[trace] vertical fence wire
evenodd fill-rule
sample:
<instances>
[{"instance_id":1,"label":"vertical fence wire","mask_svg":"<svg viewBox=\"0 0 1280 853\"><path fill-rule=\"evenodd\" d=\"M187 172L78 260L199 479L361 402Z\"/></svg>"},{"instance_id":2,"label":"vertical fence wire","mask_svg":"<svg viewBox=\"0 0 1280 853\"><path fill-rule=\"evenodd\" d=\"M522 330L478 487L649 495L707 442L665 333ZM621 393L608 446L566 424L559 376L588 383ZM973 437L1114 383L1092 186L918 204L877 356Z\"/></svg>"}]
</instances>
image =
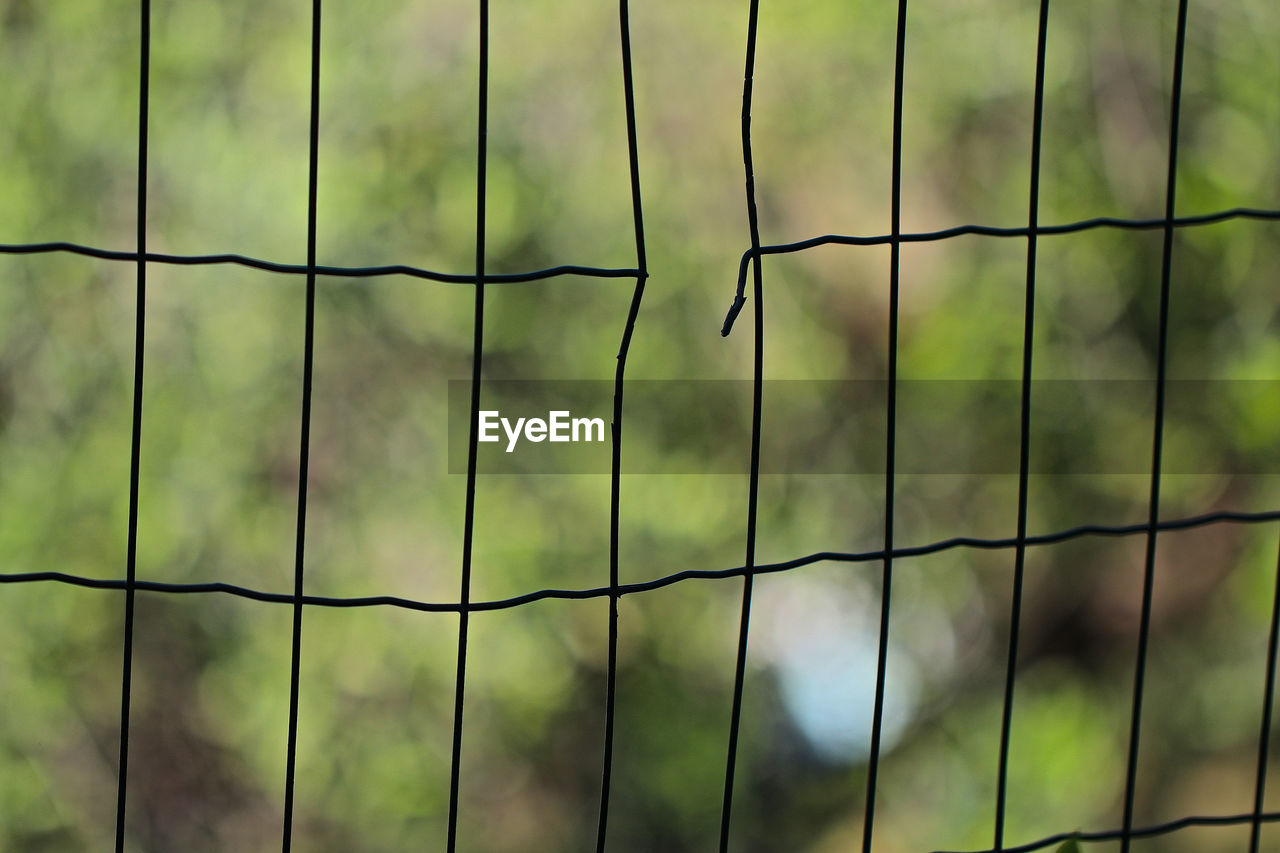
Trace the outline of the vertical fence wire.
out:
<instances>
[{"instance_id":1,"label":"vertical fence wire","mask_svg":"<svg viewBox=\"0 0 1280 853\"><path fill-rule=\"evenodd\" d=\"M1253 811L1251 818L1250 853L1258 853L1264 812L1265 792L1275 692L1277 649L1280 644L1280 556L1278 558L1267 651L1262 715L1259 739Z\"/></svg>"},{"instance_id":2,"label":"vertical fence wire","mask_svg":"<svg viewBox=\"0 0 1280 853\"><path fill-rule=\"evenodd\" d=\"M628 158L633 224L638 271L617 357L614 384L613 413L611 427L612 440L610 514L610 579L607 675L603 764L596 846L599 853L605 850L612 777L616 702L618 631L621 452L625 372L626 363L648 274L639 165L630 25L628 0L619 0L620 45L627 130Z\"/></svg>"},{"instance_id":3,"label":"vertical fence wire","mask_svg":"<svg viewBox=\"0 0 1280 853\"><path fill-rule=\"evenodd\" d=\"M761 445L763 384L763 283L760 250L760 240L751 137L751 114L758 28L759 0L750 0L741 117L741 135L744 164L746 201L752 252L754 317L751 442L744 574L738 637L720 826L719 851L724 853L728 850L732 806L741 720L753 590L753 569L755 564Z\"/></svg>"},{"instance_id":4,"label":"vertical fence wire","mask_svg":"<svg viewBox=\"0 0 1280 853\"><path fill-rule=\"evenodd\" d=\"M1156 392L1153 432L1151 476L1140 623L1137 649L1124 798L1121 853L1128 853L1132 844L1135 797L1139 758L1141 720L1151 621L1152 598L1158 527L1164 421L1165 417L1170 294L1179 133L1188 0L1179 0L1174 51L1160 287L1160 302L1158 323Z\"/></svg>"},{"instance_id":5,"label":"vertical fence wire","mask_svg":"<svg viewBox=\"0 0 1280 853\"><path fill-rule=\"evenodd\" d=\"M897 394L900 270L902 139L906 31L907 25L907 0L899 0L896 21L891 186L891 230L889 292L888 366L886 408L884 527L884 550L875 693L867 774L862 846L863 853L871 852L882 736L888 651L893 572Z\"/></svg>"},{"instance_id":6,"label":"vertical fence wire","mask_svg":"<svg viewBox=\"0 0 1280 853\"><path fill-rule=\"evenodd\" d=\"M1264 696L1255 785L1254 809L1251 824L1250 853L1258 853L1265 810L1265 789L1268 770L1268 759L1271 741L1271 731L1275 702L1277 650L1280 643L1280 557L1277 558L1276 585L1268 643L1267 666L1264 682ZM1274 185L1280 189L1280 180Z\"/></svg>"},{"instance_id":7,"label":"vertical fence wire","mask_svg":"<svg viewBox=\"0 0 1280 853\"><path fill-rule=\"evenodd\" d=\"M476 493L479 416L481 393L484 316L488 108L489 84L489 0L479 0L479 60L477 136L477 203L476 226L473 347L468 456L461 577L458 651L457 656L447 838L447 850L451 853L456 850L468 635L470 610L470 593Z\"/></svg>"},{"instance_id":8,"label":"vertical fence wire","mask_svg":"<svg viewBox=\"0 0 1280 853\"><path fill-rule=\"evenodd\" d=\"M136 295L133 391L131 424L130 476L124 625L122 660L120 728L115 828L115 852L123 853L125 841L125 824L127 795L133 647L134 641L139 492L146 314L147 194L151 32L150 0L140 0L139 90L136 205Z\"/></svg>"},{"instance_id":9,"label":"vertical fence wire","mask_svg":"<svg viewBox=\"0 0 1280 853\"><path fill-rule=\"evenodd\" d=\"M1049 0L1039 0L1029 190L1028 235L1025 281L1020 417L1018 496L1014 573L1010 617L1008 650L1001 725L997 778L997 797L994 833L994 848L999 852L1004 843L1009 758L1025 567L1029 485L1032 376L1034 344L1034 320L1042 137L1044 105L1044 86Z\"/></svg>"},{"instance_id":10,"label":"vertical fence wire","mask_svg":"<svg viewBox=\"0 0 1280 853\"><path fill-rule=\"evenodd\" d=\"M309 124L309 166L307 208L307 266L305 303L304 349L298 476L290 676L289 713L282 836L282 852L287 853L291 850L294 805L303 610L305 548L314 362L314 336L316 291L319 122L322 0L312 0Z\"/></svg>"}]
</instances>

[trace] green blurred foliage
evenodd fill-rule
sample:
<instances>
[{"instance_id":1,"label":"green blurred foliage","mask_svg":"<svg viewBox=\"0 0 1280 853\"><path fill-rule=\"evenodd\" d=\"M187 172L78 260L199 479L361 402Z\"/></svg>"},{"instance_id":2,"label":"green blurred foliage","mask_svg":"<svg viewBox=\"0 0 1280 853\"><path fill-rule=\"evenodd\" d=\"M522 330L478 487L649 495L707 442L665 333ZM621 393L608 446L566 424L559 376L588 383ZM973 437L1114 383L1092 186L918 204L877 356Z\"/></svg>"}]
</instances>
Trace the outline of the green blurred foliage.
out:
<instances>
[{"instance_id":1,"label":"green blurred foliage","mask_svg":"<svg viewBox=\"0 0 1280 853\"><path fill-rule=\"evenodd\" d=\"M303 278L236 267L149 265L137 570L150 582L224 582L285 594L292 590L305 299ZM445 603L458 598L465 479L446 467L447 381L470 376L473 296L470 287L386 276L318 279L305 589L323 596L395 595ZM132 263L49 253L0 256L0 573L56 571L102 580L125 574L136 285ZM326 3L322 47L317 260L328 265L410 264L468 274L475 260L477 6L457 0ZM150 250L305 262L310 5L300 0L153 0L147 229ZM127 848L137 852L273 849L282 823L291 636L289 607L217 595L137 595ZM633 3L638 142L650 276L627 369L631 379L741 379L751 376L750 307L729 339L717 335L747 237L739 119L747 3ZM302 630L295 850L403 851L444 845L458 617L386 607L307 609ZM596 0L493 2L486 269L504 273L562 264L635 265L616 6ZM860 846L880 582L877 563L820 563L756 582L731 842L734 850L840 852ZM959 549L897 563L875 849L887 852L990 847L1013 553ZM461 777L460 850L582 850L594 847L603 745L608 629L607 600L542 602L472 617ZM135 249L138 5L124 0L0 0L0 243L65 240L125 252ZM1142 541L1090 538L1029 549L1009 774L1008 842L1119 824L1142 572ZM1160 535L1136 820L1250 811L1276 547L1274 528L1220 525ZM1096 381L1155 377L1161 233L1097 230L1039 240L1033 375L1075 384L1078 403L1033 399L1030 532L1145 521L1148 477L1106 472L1150 457L1150 407L1118 406ZM895 4L811 0L762 4L752 129L763 242L888 231ZM0 849L99 850L114 833L124 595L46 583L0 585ZM689 581L621 599L610 850L713 850L718 835L741 581ZM1170 378L1225 381L1222 400L1170 399L1167 464L1162 514L1275 508L1280 481L1260 467L1277 440L1276 225L1240 220L1179 231L1173 247ZM903 162L903 229L1026 223L1037 2L912 0L908 16ZM1053 3L1049 29L1040 220L1049 225L1098 216L1162 216L1175 1ZM1277 205L1280 12L1265 0L1191 5L1178 170L1178 214ZM1020 378L1026 241L970 237L903 247L899 376L923 381ZM888 249L826 247L763 260L767 379L883 379L887 376ZM608 584L610 482L600 475L487 475L478 482L473 599ZM568 277L486 289L486 379L612 379L632 282ZM624 583L742 563L747 478L693 473L623 477L619 553ZM884 476L773 474L760 482L759 560L882 547ZM896 482L897 543L1014 535L1018 484L1010 474L910 475ZM981 396L957 403L950 430L980 449L995 420L1005 436L1018 412ZM1238 830L1198 830L1159 838L1160 851L1239 849ZM936 441L937 422L905 403L898 417L903 458ZM764 403L773 443L816 429L810 414ZM664 453L663 437L630 431L623 457L644 460ZM829 445L854 440L854 426L821 423ZM743 434L690 420L714 442Z\"/></svg>"}]
</instances>

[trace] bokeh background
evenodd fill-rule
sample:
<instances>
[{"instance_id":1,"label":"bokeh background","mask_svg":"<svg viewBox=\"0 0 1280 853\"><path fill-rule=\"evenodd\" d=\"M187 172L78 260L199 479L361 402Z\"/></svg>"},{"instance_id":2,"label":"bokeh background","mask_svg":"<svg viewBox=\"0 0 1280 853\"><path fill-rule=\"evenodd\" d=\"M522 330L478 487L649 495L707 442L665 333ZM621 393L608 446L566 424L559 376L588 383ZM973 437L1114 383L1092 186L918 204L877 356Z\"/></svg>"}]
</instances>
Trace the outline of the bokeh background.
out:
<instances>
[{"instance_id":1,"label":"bokeh background","mask_svg":"<svg viewBox=\"0 0 1280 853\"><path fill-rule=\"evenodd\" d=\"M292 591L305 278L237 266L149 265L137 577ZM390 275L318 280L306 578L310 594L458 600L465 477L447 470L447 381L471 375L472 289ZM0 256L0 570L123 578L127 535L135 288L133 264L56 252ZM477 4L459 0L330 0L323 25L318 262L331 265L408 264L468 274L474 259ZM227 252L305 264L310 4L299 0L153 0L148 248L182 255ZM269 850L280 843L289 693L290 608L216 593L181 595L137 594L127 848L135 852ZM651 275L627 369L634 380L745 379L751 376L750 307L728 339L718 335L748 236L739 126L747 2L654 0L632 5L640 169ZM294 849L320 851L441 850L446 829L457 616L368 607L306 610L303 635ZM602 0L493 0L487 266L508 273L557 264L635 266L616 5ZM879 564L821 563L756 580L731 843L734 850L838 853L860 844L878 624ZM962 548L897 562L875 849L886 852L990 847L1013 553ZM461 777L459 848L471 851L593 850L603 747L608 601L544 601L472 617ZM1148 689L1137 791L1138 823L1251 810L1278 531L1271 525L1213 525L1159 536ZM1010 767L1007 841L1119 825L1142 573L1143 538L1087 538L1029 549ZM134 249L139 21L128 0L0 0L0 243L63 241L128 252ZM1118 406L1105 381L1154 379L1161 233L1100 229L1039 240L1034 377L1061 381L1081 400L1067 429L1049 384L1034 404L1029 532L1146 521L1151 403ZM762 2L753 135L763 242L888 233L895 4L883 0ZM103 850L114 834L124 593L53 583L0 584L0 849L19 851ZM1212 401L1171 398L1162 517L1280 507L1274 452L1280 420L1280 235L1274 222L1236 220L1179 231L1173 251L1170 378L1223 381ZM692 580L621 599L610 850L706 851L717 841L742 581ZM911 0L907 20L902 229L1026 224L1037 5L1031 0ZM1163 216L1175 1L1074 0L1052 5L1047 55L1041 223ZM1178 214L1280 205L1280 7L1266 0L1190 3L1178 179ZM900 377L915 380L1018 380L1026 240L968 237L902 248ZM765 260L765 372L769 380L883 380L887 373L888 249L831 246ZM479 477L472 598L608 584L608 476L491 474ZM626 474L621 485L620 567L624 583L743 563L748 411L689 418L690 433L740 445L743 473ZM487 289L486 379L610 380L633 285L630 281L565 277ZM883 475L812 473L822 460L761 478L758 560L882 547ZM897 544L1015 535L1016 475L908 473L896 483ZM767 446L805 435L806 454L853 439L861 412L814 427L810 411L765 401ZM1017 411L1004 399L958 401L947 436L1016 435ZM1196 829L1134 844L1142 851L1243 851L1248 828ZM899 446L905 458L936 441L937 419L903 405ZM628 461L664 452L661 437L634 430L623 441ZM1280 849L1280 829L1264 829L1263 849Z\"/></svg>"}]
</instances>

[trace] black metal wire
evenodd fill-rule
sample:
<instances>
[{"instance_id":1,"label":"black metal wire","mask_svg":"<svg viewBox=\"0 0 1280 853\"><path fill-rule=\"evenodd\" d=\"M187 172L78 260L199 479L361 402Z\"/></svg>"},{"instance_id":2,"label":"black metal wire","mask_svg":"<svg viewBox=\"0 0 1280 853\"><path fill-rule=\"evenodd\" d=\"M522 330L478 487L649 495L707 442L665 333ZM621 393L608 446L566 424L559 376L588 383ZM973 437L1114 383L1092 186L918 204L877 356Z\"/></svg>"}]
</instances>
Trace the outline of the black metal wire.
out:
<instances>
[{"instance_id":1,"label":"black metal wire","mask_svg":"<svg viewBox=\"0 0 1280 853\"><path fill-rule=\"evenodd\" d=\"M1248 824L1252 822L1270 823L1280 821L1280 812L1215 816L1189 816L1164 823L1136 828L1088 832L1068 832L1060 833L1026 844L1015 847L1006 847L1001 850L967 851L963 853L1030 853L1072 840L1083 842L1096 842L1120 840L1125 837L1136 839L1155 837L1198 826L1218 827ZM962 851L936 851L933 853L962 853Z\"/></svg>"},{"instance_id":2,"label":"black metal wire","mask_svg":"<svg viewBox=\"0 0 1280 853\"><path fill-rule=\"evenodd\" d=\"M999 851L1003 846L1013 705L1017 666L1025 567L1030 459L1031 407L1036 279L1041 153L1044 105L1044 86L1049 0L1040 0L1038 23L1029 188L1028 237L1025 280L1018 490L1014 576L1011 600L1009 637L997 773L997 796L994 832L994 848Z\"/></svg>"},{"instance_id":3,"label":"black metal wire","mask_svg":"<svg viewBox=\"0 0 1280 853\"><path fill-rule=\"evenodd\" d=\"M543 589L508 598L474 602L432 602L393 596L335 597L304 595L301 600L308 606L351 608L386 606L423 612L490 612L508 609L543 600L584 600L609 597L616 589L607 586L577 589ZM824 562L855 563L882 562L887 554L883 549L863 552L822 551L779 562L710 570L685 570L646 581L617 585L618 596L632 595L660 589L689 580L700 579L712 580L780 573ZM268 603L293 604L293 593L276 593L219 582L177 583L137 580L132 585L139 590L180 594L221 593ZM1046 546L1085 537L1124 537L1148 532L1147 522L1124 525L1087 525L1026 537L1026 546ZM1017 538L990 539L970 537L955 537L923 545L895 548L890 555L894 560L924 556L961 548L980 550L1004 550L1016 547ZM1187 530L1220 523L1261 524L1280 520L1280 510L1259 512L1221 511L1159 522L1160 531ZM63 583L83 588L124 591L130 584L126 579L100 579L53 571L0 574L0 584L43 582Z\"/></svg>"},{"instance_id":4,"label":"black metal wire","mask_svg":"<svg viewBox=\"0 0 1280 853\"><path fill-rule=\"evenodd\" d=\"M616 700L618 625L621 450L626 363L647 279L647 256L644 229L642 196L640 186L634 86L628 0L619 0L619 23L628 147L628 155L633 221L638 272L617 358L615 373L613 406L610 514L610 566L609 627L605 722L605 737L596 851L603 853L606 843L610 793L612 777Z\"/></svg>"},{"instance_id":5,"label":"black metal wire","mask_svg":"<svg viewBox=\"0 0 1280 853\"><path fill-rule=\"evenodd\" d=\"M307 262L303 373L298 475L292 635L291 645L289 713L282 837L282 852L289 853L292 841L297 743L300 667L302 635L306 527L314 362L318 186L318 169L322 0L312 0L312 17L309 122L309 169L307 211Z\"/></svg>"},{"instance_id":6,"label":"black metal wire","mask_svg":"<svg viewBox=\"0 0 1280 853\"><path fill-rule=\"evenodd\" d=\"M1148 524L1144 564L1143 587L1124 798L1121 853L1130 853L1140 742L1141 720L1150 632L1155 560L1157 542L1166 388L1172 253L1176 192L1177 160L1188 0L1179 0L1173 64L1172 100L1170 124L1162 255L1157 350L1157 367Z\"/></svg>"},{"instance_id":7,"label":"black metal wire","mask_svg":"<svg viewBox=\"0 0 1280 853\"><path fill-rule=\"evenodd\" d=\"M269 272L306 276L308 265L272 261L231 253L194 255L148 252L143 256L148 263L187 266L230 264L244 266ZM317 265L313 268L318 276L365 278L399 275L442 283L472 285L476 283L475 275L440 272L409 265L398 264L364 267ZM606 268L578 265L560 265L544 269L514 273L486 273L485 284L506 284L527 283L565 276L612 279L632 279L648 273L632 268ZM20 255L66 253L106 260L137 262L139 253L59 241L38 243L0 244L0 255ZM1035 233L1040 236L1069 234L1101 228L1128 230L1154 230L1166 227L1165 219L1133 219L1098 217L1059 225L1040 226ZM928 243L966 236L1025 237L1030 234L1027 228L967 224L933 232L902 233L897 240L902 243ZM826 245L871 246L891 244L892 235L856 236L829 234L793 243L760 246L759 255L786 254ZM1236 219L1271 221L1280 220L1280 210L1241 207L1172 219L1175 228L1209 225ZM737 282L740 288L729 314L735 320L739 309L746 301L744 293L748 265L755 253L749 249L741 257ZM729 318L724 335L733 326Z\"/></svg>"},{"instance_id":8,"label":"black metal wire","mask_svg":"<svg viewBox=\"0 0 1280 853\"><path fill-rule=\"evenodd\" d=\"M827 245L868 246L889 245L893 243L929 243L966 236L985 236L1005 238L1063 235L1103 228L1126 230L1150 230L1163 229L1171 224L1176 228L1210 225L1236 219L1247 219L1269 221L1280 220L1280 209L1266 209L1238 207L1204 214L1171 218L1135 219L1099 217L1058 225L1040 226L1034 229L1026 227L1003 227L969 224L931 232L903 233L896 238L892 235L858 236L829 234L791 243L761 246L758 251L747 250L740 260L735 299L726 316L721 333L727 337L745 300L744 294L747 266L751 259L758 255L787 254Z\"/></svg>"},{"instance_id":9,"label":"black metal wire","mask_svg":"<svg viewBox=\"0 0 1280 853\"><path fill-rule=\"evenodd\" d=\"M360 278L399 275L449 284L476 284L476 275L447 273L401 264L365 267L293 264L264 260L233 253L223 253L207 255L189 255L165 253L145 253L147 262L189 266L233 264L271 272L304 276L312 272L322 276ZM576 276L600 278L635 278L639 273L637 269L595 267L578 265L561 265L550 268L516 273L485 273L485 284L524 283L564 276ZM136 261L138 253L92 247L68 242L45 242L25 244L0 244L0 254L21 255L57 253L67 253L107 260Z\"/></svg>"},{"instance_id":10,"label":"black metal wire","mask_svg":"<svg viewBox=\"0 0 1280 853\"><path fill-rule=\"evenodd\" d=\"M751 0L749 9L741 115L741 141L744 165L747 214L751 246L757 253L753 269L754 319L751 442L745 551L745 569L739 619L739 633L735 658L735 670L722 801L719 852L726 853L728 849L749 636L753 589L753 569L755 560L761 451L763 381L763 275L758 250L760 240L751 137L751 114L758 29L759 0Z\"/></svg>"},{"instance_id":11,"label":"black metal wire","mask_svg":"<svg viewBox=\"0 0 1280 853\"><path fill-rule=\"evenodd\" d=\"M447 850L452 853L456 850L468 635L470 609L467 605L470 595L476 490L479 420L482 375L486 232L487 158L489 75L489 0L479 0L479 50L477 148L477 194L473 347L468 461L461 574L460 613L451 762Z\"/></svg>"},{"instance_id":12,"label":"black metal wire","mask_svg":"<svg viewBox=\"0 0 1280 853\"><path fill-rule=\"evenodd\" d=\"M127 795L133 647L134 641L138 519L146 313L146 249L151 29L150 0L140 0L139 94L136 205L136 251L133 256L136 267L135 343L131 432L129 512L126 564L124 628L122 658L120 730L115 827L115 852L124 852Z\"/></svg>"},{"instance_id":13,"label":"black metal wire","mask_svg":"<svg viewBox=\"0 0 1280 853\"><path fill-rule=\"evenodd\" d=\"M886 411L886 459L884 511L884 552L881 581L881 601L875 691L866 787L862 848L864 853L871 853L882 735L891 603L892 598L896 444L896 389L898 365L899 301L901 213L902 130L907 12L907 0L898 0L895 58L891 186L891 234L890 249L888 367Z\"/></svg>"},{"instance_id":14,"label":"black metal wire","mask_svg":"<svg viewBox=\"0 0 1280 853\"><path fill-rule=\"evenodd\" d=\"M1251 825L1250 844L1250 853L1258 853L1260 841L1262 816L1264 812L1264 801L1275 694L1277 652L1280 643L1280 557L1278 557L1275 588L1269 635L1264 686L1264 695L1256 774L1254 804L1254 818Z\"/></svg>"}]
</instances>

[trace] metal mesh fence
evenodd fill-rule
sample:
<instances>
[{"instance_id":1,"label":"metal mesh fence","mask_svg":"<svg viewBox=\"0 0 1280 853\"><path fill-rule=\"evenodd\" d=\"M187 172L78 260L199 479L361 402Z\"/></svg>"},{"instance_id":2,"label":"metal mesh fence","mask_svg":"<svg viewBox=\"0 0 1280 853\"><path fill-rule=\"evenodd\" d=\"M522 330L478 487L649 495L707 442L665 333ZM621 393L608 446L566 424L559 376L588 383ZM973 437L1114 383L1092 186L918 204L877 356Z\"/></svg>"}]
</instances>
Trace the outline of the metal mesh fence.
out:
<instances>
[{"instance_id":1,"label":"metal mesh fence","mask_svg":"<svg viewBox=\"0 0 1280 853\"><path fill-rule=\"evenodd\" d=\"M125 850L125 816L129 790L129 740L136 591L182 594L222 593L292 607L290 706L282 846L291 849L298 731L299 666L307 608L391 607L459 615L447 848L456 849L470 616L474 613L507 609L546 599L608 599L609 619L603 767L600 785L597 850L608 845L618 673L618 600L693 579L744 579L720 823L720 850L729 850L754 578L825 561L880 564L882 577L875 692L861 849L873 851L895 564L950 549L991 549L1012 554L1012 603L997 768L994 851L1038 851L1073 838L1083 841L1118 840L1126 853L1134 840L1196 826L1251 825L1250 850L1259 851L1261 824L1280 820L1280 813L1263 810L1280 624L1280 584L1272 607L1252 813L1190 816L1159 825L1135 826L1134 812L1157 549L1162 532L1219 524L1276 524L1280 512L1214 512L1174 519L1162 518L1160 507L1168 361L1173 242L1178 230L1238 219L1280 221L1280 210L1238 208L1178 217L1176 201L1180 124L1189 0L1178 2L1163 217L1156 219L1097 218L1063 224L1041 224L1039 214L1046 55L1051 19L1049 0L1039 2L1030 183L1025 227L969 225L924 234L902 231L902 152L905 70L910 57L906 0L898 0L892 119L893 140L889 231L875 236L826 235L774 246L761 242L752 153L751 114L759 12L758 0L749 3L741 119L749 248L742 257L734 300L721 332L728 335L745 304L753 304L754 366L747 532L743 565L725 569L695 569L637 583L621 583L619 571L620 502L627 360L648 277L628 0L619 2L620 45L635 253L634 268L611 268L565 265L521 273L494 274L485 269L490 45L488 2L480 0L475 269L469 276L408 266L342 267L317 265L317 182L319 152L322 2L311 5L309 185L305 266L235 255L174 255L147 250L148 142L152 12L149 0L141 0L136 251L122 252L69 243L0 244L2 254L70 253L135 264L137 279L127 568L123 578L104 580L53 571L0 574L3 584L49 581L123 592L125 617L115 849ZM388 596L341 598L307 594L304 578L317 276L371 277L401 275L473 288L474 328L461 585L457 601L435 602ZM306 278L306 310L293 593L273 593L225 583L168 583L138 579L136 575L145 362L147 270L150 264L234 264ZM612 413L608 585L591 588L540 589L502 600L474 600L471 593L471 563L476 522L477 436L482 397L486 289L493 285L543 280L568 275L623 280L633 288L617 354ZM827 245L888 246L890 255L883 546L871 552L819 552L778 563L756 561L762 425L770 408L765 393L765 258ZM966 235L1026 242L1016 534L1006 539L954 538L906 548L894 540L900 255L903 244L945 240ZM1038 238L1094 229L1149 230L1162 234L1159 319L1147 521L1143 524L1089 525L1035 535L1027 529ZM1096 831L1067 832L1015 847L1005 845L1005 815L1027 549L1083 537L1137 537L1145 540L1141 617L1134 668L1121 826Z\"/></svg>"}]
</instances>

